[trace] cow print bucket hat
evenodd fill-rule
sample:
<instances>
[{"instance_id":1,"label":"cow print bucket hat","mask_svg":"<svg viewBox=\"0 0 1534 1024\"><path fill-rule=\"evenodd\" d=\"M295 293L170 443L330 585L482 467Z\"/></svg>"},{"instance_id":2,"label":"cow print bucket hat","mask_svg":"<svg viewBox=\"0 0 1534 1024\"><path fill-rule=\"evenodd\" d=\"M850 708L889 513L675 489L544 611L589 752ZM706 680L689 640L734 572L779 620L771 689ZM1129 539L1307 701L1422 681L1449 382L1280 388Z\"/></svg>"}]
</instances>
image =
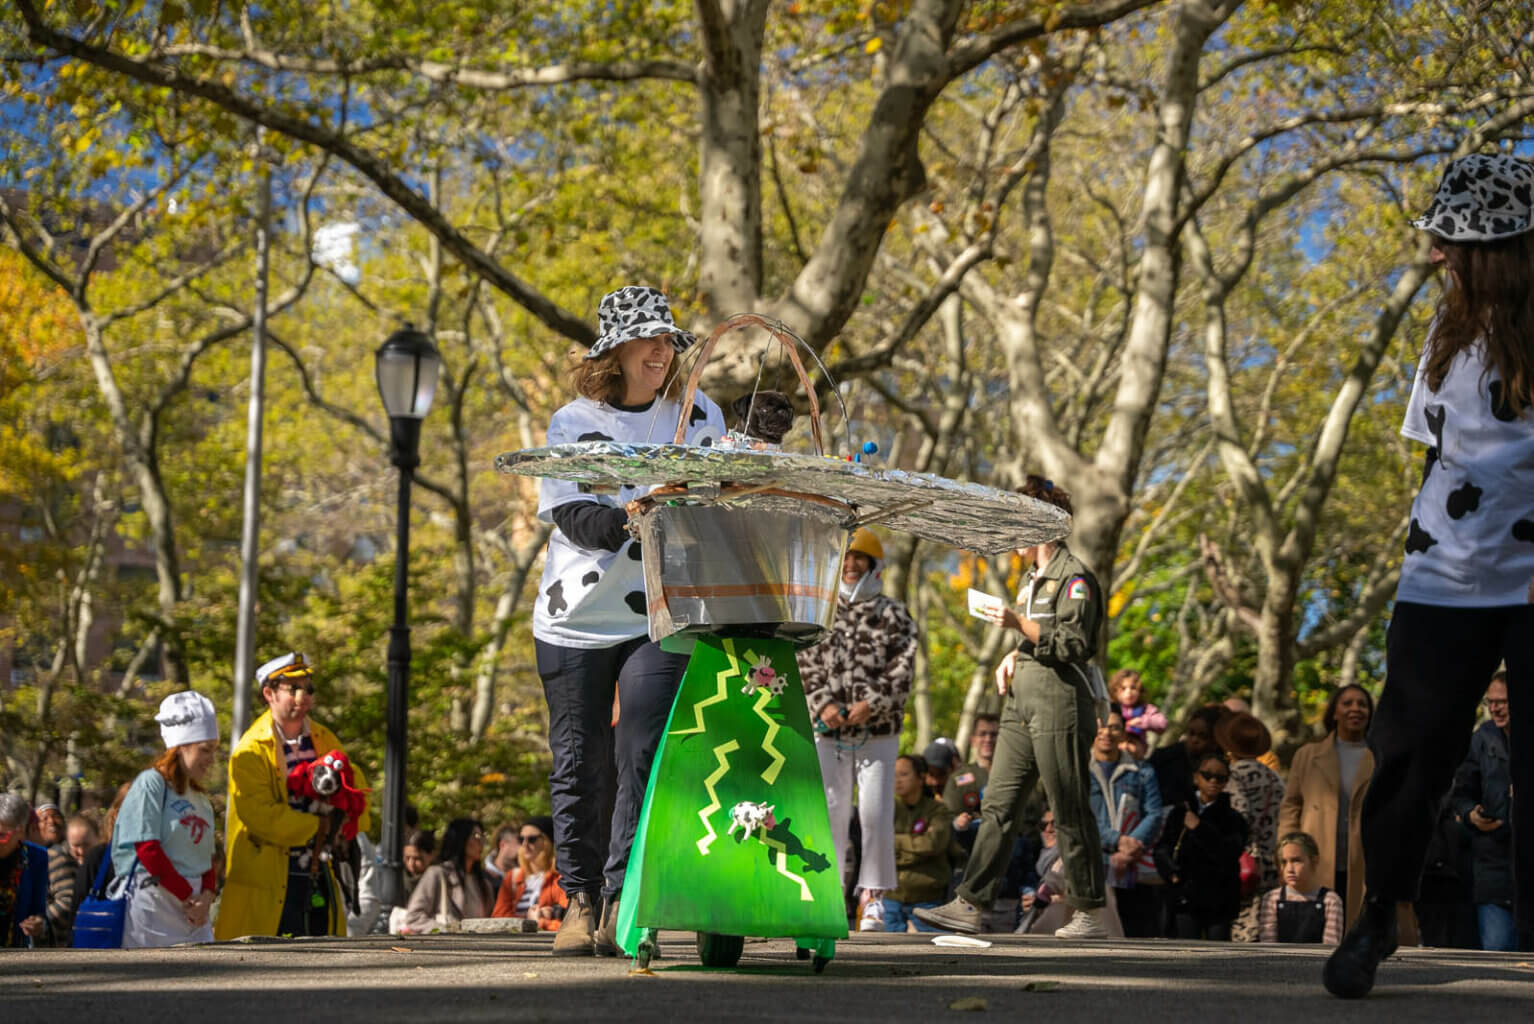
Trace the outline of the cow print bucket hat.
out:
<instances>
[{"instance_id":1,"label":"cow print bucket hat","mask_svg":"<svg viewBox=\"0 0 1534 1024\"><path fill-rule=\"evenodd\" d=\"M684 351L696 342L695 335L676 326L664 293L646 286L627 286L604 295L599 305L599 336L586 354L585 359L594 359L629 341L670 334L674 348L679 352Z\"/></svg>"},{"instance_id":2,"label":"cow print bucket hat","mask_svg":"<svg viewBox=\"0 0 1534 1024\"><path fill-rule=\"evenodd\" d=\"M1511 156L1472 154L1456 160L1446 169L1428 211L1412 222L1413 226L1451 242L1492 241L1516 236L1534 229L1534 164Z\"/></svg>"}]
</instances>

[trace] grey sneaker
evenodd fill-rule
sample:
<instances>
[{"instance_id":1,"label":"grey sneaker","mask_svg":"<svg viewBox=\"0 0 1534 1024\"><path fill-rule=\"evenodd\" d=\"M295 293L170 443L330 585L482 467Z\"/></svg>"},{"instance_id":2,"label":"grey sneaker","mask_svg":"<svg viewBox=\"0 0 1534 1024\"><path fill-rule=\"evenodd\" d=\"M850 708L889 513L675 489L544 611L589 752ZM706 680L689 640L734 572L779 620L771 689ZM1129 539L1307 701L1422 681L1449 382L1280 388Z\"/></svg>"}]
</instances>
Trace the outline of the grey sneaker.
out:
<instances>
[{"instance_id":1,"label":"grey sneaker","mask_svg":"<svg viewBox=\"0 0 1534 1024\"><path fill-rule=\"evenodd\" d=\"M913 909L914 915L923 922L945 930L967 934L978 934L982 929L982 910L961 896L956 896L953 900L942 906L930 909L918 907Z\"/></svg>"},{"instance_id":2,"label":"grey sneaker","mask_svg":"<svg viewBox=\"0 0 1534 1024\"><path fill-rule=\"evenodd\" d=\"M1107 939L1109 935L1102 922L1103 911L1101 907L1091 909L1077 909L1067 924L1055 931L1054 936L1065 939Z\"/></svg>"}]
</instances>

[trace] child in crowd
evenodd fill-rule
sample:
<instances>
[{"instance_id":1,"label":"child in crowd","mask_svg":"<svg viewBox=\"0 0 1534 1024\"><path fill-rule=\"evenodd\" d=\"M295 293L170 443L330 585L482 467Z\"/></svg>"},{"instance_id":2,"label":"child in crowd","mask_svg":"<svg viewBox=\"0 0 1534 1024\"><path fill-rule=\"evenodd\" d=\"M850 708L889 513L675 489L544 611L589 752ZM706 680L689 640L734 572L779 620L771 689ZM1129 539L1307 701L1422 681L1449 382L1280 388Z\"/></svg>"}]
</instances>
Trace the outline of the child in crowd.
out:
<instances>
[{"instance_id":1,"label":"child in crowd","mask_svg":"<svg viewBox=\"0 0 1534 1024\"><path fill-rule=\"evenodd\" d=\"M1167 717L1154 705L1144 700L1144 696L1141 673L1133 669L1123 668L1114 673L1109 685L1109 694L1123 718L1127 734L1148 740L1147 732L1161 733L1168 727Z\"/></svg>"},{"instance_id":2,"label":"child in crowd","mask_svg":"<svg viewBox=\"0 0 1534 1024\"><path fill-rule=\"evenodd\" d=\"M1320 852L1316 840L1308 833L1296 831L1285 834L1279 841L1278 858L1282 885L1264 895L1259 912L1259 942L1317 943L1335 945L1341 940L1344 913L1342 901L1336 892L1314 885L1313 879Z\"/></svg>"},{"instance_id":3,"label":"child in crowd","mask_svg":"<svg viewBox=\"0 0 1534 1024\"><path fill-rule=\"evenodd\" d=\"M1183 803L1171 806L1154 854L1157 871L1166 880L1173 927L1177 938L1229 941L1241 903L1240 858L1249 838L1246 820L1232 806L1226 790L1231 772L1221 752L1207 752L1198 760L1193 779L1194 795Z\"/></svg>"}]
</instances>

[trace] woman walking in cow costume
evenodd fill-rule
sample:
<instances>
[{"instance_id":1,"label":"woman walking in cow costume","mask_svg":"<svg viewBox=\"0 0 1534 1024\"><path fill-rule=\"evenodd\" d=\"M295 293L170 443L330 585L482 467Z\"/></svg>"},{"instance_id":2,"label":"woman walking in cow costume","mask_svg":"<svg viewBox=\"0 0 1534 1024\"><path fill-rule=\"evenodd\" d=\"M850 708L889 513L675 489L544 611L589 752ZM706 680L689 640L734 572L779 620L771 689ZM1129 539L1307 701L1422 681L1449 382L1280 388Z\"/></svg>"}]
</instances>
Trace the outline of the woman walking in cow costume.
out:
<instances>
[{"instance_id":1,"label":"woman walking in cow costume","mask_svg":"<svg viewBox=\"0 0 1534 1024\"><path fill-rule=\"evenodd\" d=\"M537 664L550 714L551 784L557 867L571 902L553 947L554 955L616 955L616 907L652 761L687 660L650 641L639 544L628 536L626 504L650 490L644 486L605 491L546 477L541 481L538 516L553 526L533 622ZM665 394L675 375L677 354L695 343L694 336L676 326L664 294L652 288L628 285L604 296L599 307L600 336L571 372L576 397L553 414L547 433L548 445L590 441L657 442L670 440L680 417L680 403ZM710 445L726 432L722 412L699 392L689 418L687 444ZM613 726L615 691L622 709Z\"/></svg>"},{"instance_id":2,"label":"woman walking in cow costume","mask_svg":"<svg viewBox=\"0 0 1534 1024\"><path fill-rule=\"evenodd\" d=\"M1324 984L1334 995L1355 999L1370 992L1378 964L1398 946L1396 902L1415 900L1436 812L1468 747L1479 701L1499 662L1506 661L1513 728L1512 774L1514 792L1534 793L1534 763L1515 738L1534 733L1534 701L1528 693L1534 658L1534 369L1534 165L1509 156L1470 155L1450 164L1426 213L1413 224L1433 237L1432 259L1445 269L1442 297L1423 352L1401 432L1428 446L1420 491L1413 505L1397 597L1387 641L1387 682L1368 736L1376 768L1362 810L1365 886L1363 910L1325 968ZM1517 917L1527 944L1534 916L1534 843L1517 857ZM1515 808L1514 835L1534 836L1534 800L1523 800Z\"/></svg>"}]
</instances>

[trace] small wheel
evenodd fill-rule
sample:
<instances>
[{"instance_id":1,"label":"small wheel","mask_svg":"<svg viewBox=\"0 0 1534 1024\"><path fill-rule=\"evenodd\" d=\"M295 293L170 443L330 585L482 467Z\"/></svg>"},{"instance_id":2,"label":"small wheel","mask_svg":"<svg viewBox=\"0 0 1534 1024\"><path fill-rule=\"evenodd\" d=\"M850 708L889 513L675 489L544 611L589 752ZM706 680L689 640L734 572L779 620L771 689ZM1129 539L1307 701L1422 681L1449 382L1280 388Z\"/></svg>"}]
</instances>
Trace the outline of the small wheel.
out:
<instances>
[{"instance_id":1,"label":"small wheel","mask_svg":"<svg viewBox=\"0 0 1534 1024\"><path fill-rule=\"evenodd\" d=\"M815 955L812 961L813 972L817 975L822 974L826 966L831 961L830 957Z\"/></svg>"},{"instance_id":2,"label":"small wheel","mask_svg":"<svg viewBox=\"0 0 1534 1024\"><path fill-rule=\"evenodd\" d=\"M697 936L697 950L701 963L707 967L733 967L737 965L743 952L744 936L699 932Z\"/></svg>"},{"instance_id":3,"label":"small wheel","mask_svg":"<svg viewBox=\"0 0 1534 1024\"><path fill-rule=\"evenodd\" d=\"M796 947L795 951L796 959L801 961L811 959L812 953L810 949L803 947Z\"/></svg>"}]
</instances>

